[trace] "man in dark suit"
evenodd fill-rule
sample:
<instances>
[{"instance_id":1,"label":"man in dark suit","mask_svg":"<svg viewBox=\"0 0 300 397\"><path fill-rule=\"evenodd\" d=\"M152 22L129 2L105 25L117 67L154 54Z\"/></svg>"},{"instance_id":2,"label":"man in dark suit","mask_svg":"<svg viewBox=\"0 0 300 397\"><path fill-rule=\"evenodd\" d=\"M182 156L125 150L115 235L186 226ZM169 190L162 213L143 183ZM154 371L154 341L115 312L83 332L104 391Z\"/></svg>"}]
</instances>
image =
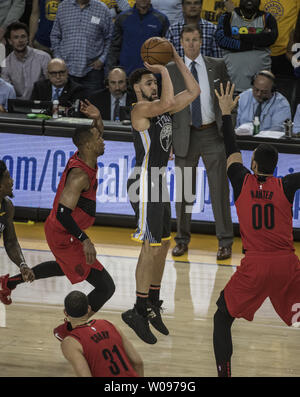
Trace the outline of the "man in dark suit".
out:
<instances>
[{"instance_id":1,"label":"man in dark suit","mask_svg":"<svg viewBox=\"0 0 300 397\"><path fill-rule=\"evenodd\" d=\"M84 88L79 84L74 82L69 78L68 73L67 67L63 59L55 58L48 63L47 71L48 73L48 79L41 81L36 82L34 85L33 91L31 96L31 100L41 100L48 101L59 100L60 105L65 106L70 106L75 103L76 99L84 99Z\"/></svg>"},{"instance_id":2,"label":"man in dark suit","mask_svg":"<svg viewBox=\"0 0 300 397\"><path fill-rule=\"evenodd\" d=\"M229 79L224 62L220 59L202 56L200 52L202 41L202 35L200 27L195 25L186 25L181 31L181 43L185 54L184 61L199 82L201 94L192 104L173 116L173 148L175 159L177 186L185 186L184 173L189 167L192 171L191 189L194 195L196 191L196 171L200 155L206 168L212 206L216 228L216 234L219 244L217 260L223 260L231 257L231 248L233 241L233 231L229 200L229 189L226 171L226 159L222 134L222 117L218 102L214 92L214 88L219 88L221 81L225 87ZM184 192L180 192L182 199L176 202L177 232L175 239L176 245L172 252L173 256L181 256L187 251L190 240L191 208L193 201L187 203ZM174 93L181 91L184 83L175 64L170 62L167 66L174 88ZM183 179L179 180L180 170Z\"/></svg>"},{"instance_id":3,"label":"man in dark suit","mask_svg":"<svg viewBox=\"0 0 300 397\"><path fill-rule=\"evenodd\" d=\"M123 68L119 67L114 67L109 71L106 82L106 88L102 90L96 92L89 98L90 102L94 105L100 110L103 120L122 120L130 117L130 107L132 103L136 102L135 94L127 90L127 77L125 72ZM128 114L126 118L126 112L122 112L122 107L128 107Z\"/></svg>"}]
</instances>

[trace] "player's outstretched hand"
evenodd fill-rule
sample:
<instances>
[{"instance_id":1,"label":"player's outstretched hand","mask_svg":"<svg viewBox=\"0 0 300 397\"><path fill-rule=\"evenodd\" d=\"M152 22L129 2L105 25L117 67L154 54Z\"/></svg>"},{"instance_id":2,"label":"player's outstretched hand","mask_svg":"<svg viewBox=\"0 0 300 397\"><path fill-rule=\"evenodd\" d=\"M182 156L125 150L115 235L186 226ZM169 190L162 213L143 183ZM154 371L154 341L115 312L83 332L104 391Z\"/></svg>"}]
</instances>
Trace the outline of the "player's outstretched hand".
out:
<instances>
[{"instance_id":1,"label":"player's outstretched hand","mask_svg":"<svg viewBox=\"0 0 300 397\"><path fill-rule=\"evenodd\" d=\"M94 245L91 241L90 239L87 239L83 241L83 248L86 259L87 264L92 264L95 262L97 253L96 252Z\"/></svg>"},{"instance_id":2,"label":"player's outstretched hand","mask_svg":"<svg viewBox=\"0 0 300 397\"><path fill-rule=\"evenodd\" d=\"M166 69L164 65L156 64L152 65L147 62L144 62L145 67L149 70L154 74L159 74L164 70Z\"/></svg>"},{"instance_id":3,"label":"player's outstretched hand","mask_svg":"<svg viewBox=\"0 0 300 397\"><path fill-rule=\"evenodd\" d=\"M24 281L25 282L33 282L35 280L35 276L34 273L31 268L30 268L26 265L22 265L20 269L21 274Z\"/></svg>"},{"instance_id":4,"label":"player's outstretched hand","mask_svg":"<svg viewBox=\"0 0 300 397\"><path fill-rule=\"evenodd\" d=\"M222 113L222 115L230 115L233 109L234 109L238 102L239 98L239 96L237 96L234 100L233 97L235 85L230 83L229 80L227 83L225 92L224 93L224 88L222 82L220 85L220 94L215 88L215 93L219 101L219 105Z\"/></svg>"},{"instance_id":5,"label":"player's outstretched hand","mask_svg":"<svg viewBox=\"0 0 300 397\"><path fill-rule=\"evenodd\" d=\"M88 100L86 98L84 101L80 101L80 111L89 118L95 120L100 118L101 116L99 109Z\"/></svg>"}]
</instances>

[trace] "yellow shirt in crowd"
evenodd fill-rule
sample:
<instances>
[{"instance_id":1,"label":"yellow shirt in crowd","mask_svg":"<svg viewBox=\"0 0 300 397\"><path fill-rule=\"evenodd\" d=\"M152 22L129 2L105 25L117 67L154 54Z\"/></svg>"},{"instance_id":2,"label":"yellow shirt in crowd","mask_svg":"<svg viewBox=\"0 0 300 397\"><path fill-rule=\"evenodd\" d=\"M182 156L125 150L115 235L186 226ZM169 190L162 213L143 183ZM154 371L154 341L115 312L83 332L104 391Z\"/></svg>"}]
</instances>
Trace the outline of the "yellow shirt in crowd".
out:
<instances>
[{"instance_id":1,"label":"yellow shirt in crowd","mask_svg":"<svg viewBox=\"0 0 300 397\"><path fill-rule=\"evenodd\" d=\"M275 43L271 47L271 56L277 56L281 55L285 53L289 42L291 32L295 27L298 15L300 8L300 0L261 0L260 9L270 13L276 18L278 26L278 37ZM240 2L239 0L232 0L233 4L238 7Z\"/></svg>"}]
</instances>

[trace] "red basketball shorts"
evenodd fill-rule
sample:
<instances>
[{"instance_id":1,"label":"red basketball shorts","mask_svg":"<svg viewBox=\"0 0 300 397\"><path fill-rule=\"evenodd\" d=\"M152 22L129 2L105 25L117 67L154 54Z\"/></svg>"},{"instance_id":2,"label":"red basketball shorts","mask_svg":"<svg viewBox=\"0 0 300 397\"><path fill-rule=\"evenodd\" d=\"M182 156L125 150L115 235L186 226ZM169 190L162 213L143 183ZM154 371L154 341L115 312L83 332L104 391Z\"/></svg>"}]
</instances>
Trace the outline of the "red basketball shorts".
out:
<instances>
[{"instance_id":1,"label":"red basketball shorts","mask_svg":"<svg viewBox=\"0 0 300 397\"><path fill-rule=\"evenodd\" d=\"M83 281L87 278L92 267L101 271L103 268L102 264L97 260L91 265L86 263L85 255L83 250L83 246L81 242L73 236L66 232L60 230L47 218L45 225L45 233L48 245L61 269L71 282L73 284Z\"/></svg>"},{"instance_id":2,"label":"red basketball shorts","mask_svg":"<svg viewBox=\"0 0 300 397\"><path fill-rule=\"evenodd\" d=\"M232 317L241 318L252 321L255 313L268 296L274 308L283 321L288 325L300 320L300 263L298 257L293 253L275 253L266 255L248 254L242 260L240 265L227 284L224 290L225 301L229 312Z\"/></svg>"}]
</instances>

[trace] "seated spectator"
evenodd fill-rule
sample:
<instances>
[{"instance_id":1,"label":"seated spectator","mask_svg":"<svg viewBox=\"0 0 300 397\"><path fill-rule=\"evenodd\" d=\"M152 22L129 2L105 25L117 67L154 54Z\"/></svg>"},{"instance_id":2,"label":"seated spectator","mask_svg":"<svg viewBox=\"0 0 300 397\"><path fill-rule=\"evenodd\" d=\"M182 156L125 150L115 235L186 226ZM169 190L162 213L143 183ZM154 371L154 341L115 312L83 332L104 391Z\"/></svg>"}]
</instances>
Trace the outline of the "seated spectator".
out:
<instances>
[{"instance_id":1,"label":"seated spectator","mask_svg":"<svg viewBox=\"0 0 300 397\"><path fill-rule=\"evenodd\" d=\"M90 102L94 105L100 110L103 120L111 120L115 121L117 119L122 120L123 118L120 112L120 106L129 106L136 101L135 95L127 89L127 80L125 71L119 67L115 67L110 70L107 79L107 88L106 88L95 93L89 98Z\"/></svg>"},{"instance_id":2,"label":"seated spectator","mask_svg":"<svg viewBox=\"0 0 300 397\"><path fill-rule=\"evenodd\" d=\"M83 90L84 90L82 86L74 82L69 78L68 73L67 67L64 61L60 59L54 58L48 64L48 72L47 70L48 79L41 81L35 83L31 97L31 100L41 100L48 101L59 100L59 103L63 106L71 106L78 99L83 99Z\"/></svg>"},{"instance_id":3,"label":"seated spectator","mask_svg":"<svg viewBox=\"0 0 300 397\"><path fill-rule=\"evenodd\" d=\"M50 35L56 15L59 4L61 0L55 0L50 2L47 0L33 0L32 5L32 9L30 17L29 30L29 45L33 47L47 52L52 56L51 48Z\"/></svg>"},{"instance_id":4,"label":"seated spectator","mask_svg":"<svg viewBox=\"0 0 300 397\"><path fill-rule=\"evenodd\" d=\"M291 110L289 102L283 95L276 91L275 82L275 76L269 71L261 71L255 75L253 79L253 87L241 93L238 106L237 113L236 128L243 124L253 122L255 116L258 116L260 121L260 131L266 130L281 131L285 130L283 124L286 119L291 119Z\"/></svg>"},{"instance_id":5,"label":"seated spectator","mask_svg":"<svg viewBox=\"0 0 300 397\"><path fill-rule=\"evenodd\" d=\"M293 133L300 133L300 104L298 104L294 118L293 123L294 121L293 129Z\"/></svg>"},{"instance_id":6,"label":"seated spectator","mask_svg":"<svg viewBox=\"0 0 300 397\"><path fill-rule=\"evenodd\" d=\"M156 36L164 37L169 26L169 22L167 17L152 7L150 0L136 0L136 4L133 8L123 12L117 16L114 25L114 29L113 36L107 59L107 69L109 70L114 66L119 65L123 67L128 76L133 70L144 66L140 53L140 49L145 40L151 37Z\"/></svg>"},{"instance_id":7,"label":"seated spectator","mask_svg":"<svg viewBox=\"0 0 300 397\"><path fill-rule=\"evenodd\" d=\"M64 0L59 4L52 30L50 36L52 50L55 58L60 58L65 60L72 80L85 87L87 94L92 91L96 91L104 87L104 66L111 41L113 26L113 22L108 8L105 4L98 0Z\"/></svg>"},{"instance_id":8,"label":"seated spectator","mask_svg":"<svg viewBox=\"0 0 300 397\"><path fill-rule=\"evenodd\" d=\"M25 6L25 1L23 0L1 0L0 3L0 42L4 43L5 45L5 40L4 35L5 37L7 27L20 19L24 12Z\"/></svg>"},{"instance_id":9,"label":"seated spectator","mask_svg":"<svg viewBox=\"0 0 300 397\"><path fill-rule=\"evenodd\" d=\"M182 0L182 10L183 16L181 19L170 26L166 34L166 37L174 46L179 55L182 57L184 56L184 52L180 42L181 32L184 25L193 24L198 24L202 32L202 37L201 54L207 56L218 58L222 58L222 52L221 48L217 44L215 38L216 26L213 24L201 18L201 14L202 4L201 0Z\"/></svg>"},{"instance_id":10,"label":"seated spectator","mask_svg":"<svg viewBox=\"0 0 300 397\"><path fill-rule=\"evenodd\" d=\"M8 101L8 99L14 99L16 98L16 94L14 89L13 86L1 78L0 79L0 112L4 112L7 111Z\"/></svg>"},{"instance_id":11,"label":"seated spectator","mask_svg":"<svg viewBox=\"0 0 300 397\"><path fill-rule=\"evenodd\" d=\"M32 48L28 46L28 39L29 35L27 25L17 22L10 25L7 30L8 40L13 50L4 61L2 72L2 78L14 86L17 99L30 99L34 83L47 77L47 65L51 58L50 55L43 51Z\"/></svg>"},{"instance_id":12,"label":"seated spectator","mask_svg":"<svg viewBox=\"0 0 300 397\"><path fill-rule=\"evenodd\" d=\"M261 70L271 70L271 52L269 47L276 41L278 34L276 19L270 14L259 10L259 6L260 0L240 0L240 5L231 12L226 12L220 17L216 34L216 40L218 44L223 50L224 58L231 81L235 84L235 88L236 92L241 92L251 87L251 80L252 76Z\"/></svg>"}]
</instances>

